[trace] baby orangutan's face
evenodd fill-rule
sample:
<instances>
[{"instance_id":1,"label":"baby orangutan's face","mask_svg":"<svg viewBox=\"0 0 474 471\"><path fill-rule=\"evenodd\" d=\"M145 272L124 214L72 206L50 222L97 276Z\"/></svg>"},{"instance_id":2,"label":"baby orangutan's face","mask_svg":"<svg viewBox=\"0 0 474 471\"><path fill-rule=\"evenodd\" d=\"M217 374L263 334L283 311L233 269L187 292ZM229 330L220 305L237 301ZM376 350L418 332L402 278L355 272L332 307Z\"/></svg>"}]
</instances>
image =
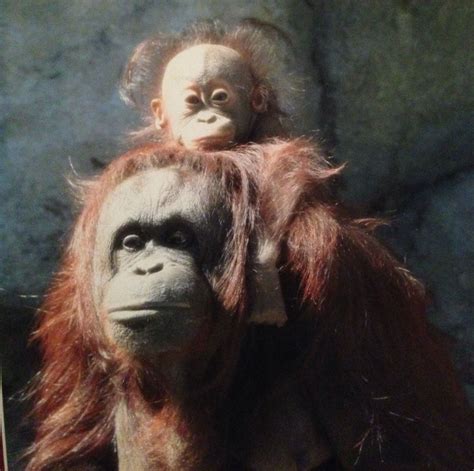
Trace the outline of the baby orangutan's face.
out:
<instances>
[{"instance_id":1,"label":"baby orangutan's face","mask_svg":"<svg viewBox=\"0 0 474 471\"><path fill-rule=\"evenodd\" d=\"M163 129L173 138L189 149L210 150L228 148L237 143L245 142L249 138L257 113L265 111L266 103L260 92L254 88L254 81L249 68L245 61L235 50L222 45L201 44L189 48L177 54L167 65L162 82L161 98L152 99L151 104L157 128Z\"/></svg>"}]
</instances>

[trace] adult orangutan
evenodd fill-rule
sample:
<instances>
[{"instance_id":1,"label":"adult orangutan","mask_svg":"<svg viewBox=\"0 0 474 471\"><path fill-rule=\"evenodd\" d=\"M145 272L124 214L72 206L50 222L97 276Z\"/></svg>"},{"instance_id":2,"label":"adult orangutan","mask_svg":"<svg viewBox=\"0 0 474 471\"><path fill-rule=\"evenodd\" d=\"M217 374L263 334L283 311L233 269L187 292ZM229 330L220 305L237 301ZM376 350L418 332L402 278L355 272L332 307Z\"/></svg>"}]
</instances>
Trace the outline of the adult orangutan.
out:
<instances>
[{"instance_id":1,"label":"adult orangutan","mask_svg":"<svg viewBox=\"0 0 474 471\"><path fill-rule=\"evenodd\" d=\"M42 307L37 336L44 357L36 393L37 432L27 470L65 469L176 470L251 469L332 469L471 469L474 462L472 417L450 362L425 321L423 287L369 233L370 222L351 219L328 197L327 184L334 173L307 142L280 141L216 152L190 151L174 144L156 144L139 148L114 161L100 178L85 187L84 205L61 269ZM288 320L282 327L249 323L254 295L252 287L256 221L262 218L272 240L280 241L278 265ZM287 427L288 442L279 447L282 425ZM323 463L330 453L334 464Z\"/></svg>"},{"instance_id":2,"label":"adult orangutan","mask_svg":"<svg viewBox=\"0 0 474 471\"><path fill-rule=\"evenodd\" d=\"M226 442L228 432L220 428L215 409L222 413L222 402L235 368L247 302L245 283L248 239L252 230L256 188L252 184L251 159L213 158L159 145L136 150L113 162L101 178L86 187L85 203L61 269L41 311L41 321L36 336L43 350L44 365L38 387L37 413L39 425L28 469L71 469L85 465L115 469L106 452L116 440L120 469L140 470L161 469L212 469L225 463L227 449L218 442Z\"/></svg>"}]
</instances>

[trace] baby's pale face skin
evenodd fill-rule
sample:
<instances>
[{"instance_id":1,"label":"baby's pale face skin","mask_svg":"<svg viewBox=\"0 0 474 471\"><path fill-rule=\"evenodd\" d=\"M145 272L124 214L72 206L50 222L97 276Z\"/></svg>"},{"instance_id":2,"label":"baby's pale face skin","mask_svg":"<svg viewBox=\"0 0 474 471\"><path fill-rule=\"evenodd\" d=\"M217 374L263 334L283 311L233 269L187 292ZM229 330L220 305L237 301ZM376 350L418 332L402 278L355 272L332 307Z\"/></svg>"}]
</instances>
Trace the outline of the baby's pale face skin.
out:
<instances>
[{"instance_id":1,"label":"baby's pale face skin","mask_svg":"<svg viewBox=\"0 0 474 471\"><path fill-rule=\"evenodd\" d=\"M252 103L253 81L249 67L237 51L222 45L201 44L189 48L176 55L167 65L162 82L161 97L151 100L151 107L155 117L156 126L167 131L171 137L187 148L208 150L225 148L246 141L254 123L257 110Z\"/></svg>"}]
</instances>

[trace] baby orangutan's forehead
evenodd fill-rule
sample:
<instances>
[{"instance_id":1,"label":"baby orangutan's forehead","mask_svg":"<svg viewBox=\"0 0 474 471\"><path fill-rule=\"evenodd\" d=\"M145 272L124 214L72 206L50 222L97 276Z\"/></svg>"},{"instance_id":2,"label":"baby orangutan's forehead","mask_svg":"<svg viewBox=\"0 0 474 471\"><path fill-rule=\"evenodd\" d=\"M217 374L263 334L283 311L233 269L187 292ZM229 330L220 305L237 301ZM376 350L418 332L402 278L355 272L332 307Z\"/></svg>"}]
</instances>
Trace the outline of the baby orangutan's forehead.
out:
<instances>
[{"instance_id":1,"label":"baby orangutan's forehead","mask_svg":"<svg viewBox=\"0 0 474 471\"><path fill-rule=\"evenodd\" d=\"M232 83L238 83L244 86L250 86L252 82L250 70L247 64L238 52L226 46L209 44L200 44L189 48L177 54L167 65L163 79L163 89L177 80L184 80L202 85L206 84L209 80L220 79Z\"/></svg>"}]
</instances>

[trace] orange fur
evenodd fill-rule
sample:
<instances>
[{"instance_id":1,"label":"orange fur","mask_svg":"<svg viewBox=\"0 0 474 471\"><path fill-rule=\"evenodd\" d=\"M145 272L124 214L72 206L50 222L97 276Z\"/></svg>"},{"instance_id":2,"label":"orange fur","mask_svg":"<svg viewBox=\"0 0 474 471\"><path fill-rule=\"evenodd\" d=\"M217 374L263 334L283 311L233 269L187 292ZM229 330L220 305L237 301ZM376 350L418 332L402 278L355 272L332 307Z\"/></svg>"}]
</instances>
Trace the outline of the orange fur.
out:
<instances>
[{"instance_id":1,"label":"orange fur","mask_svg":"<svg viewBox=\"0 0 474 471\"><path fill-rule=\"evenodd\" d=\"M36 389L37 434L29 455L28 471L46 470L58 464L90 463L100 459L113 437L116 406L124 401L137 435L130 439L148 451L150 469L208 469L208 462L225 470L235 450L233 431L243 424L242 411L254 411L279 378L291 378L307 393L312 405L312 419L324 432L343 469L400 469L407 464L416 469L472 469L474 464L472 415L448 357L426 322L424 287L372 236L370 228L375 222L350 218L331 197L328 185L339 170L330 167L310 141L300 140L276 140L203 155L161 144L138 148L114 161L98 180L85 186L84 206L60 271L44 303L35 337L42 347L43 365ZM172 164L218 177L224 193L233 206L233 227L214 287L221 311L233 313L233 333L219 352L218 373L188 401L180 402L159 378L149 375L146 367L123 358L106 341L92 301L91 266L98 214L107 194L120 182L138 171ZM281 328L245 324L250 298L250 262L256 226L263 224L280 247L278 263L289 321ZM169 463L165 451L172 433L182 434L188 446L178 465Z\"/></svg>"}]
</instances>

